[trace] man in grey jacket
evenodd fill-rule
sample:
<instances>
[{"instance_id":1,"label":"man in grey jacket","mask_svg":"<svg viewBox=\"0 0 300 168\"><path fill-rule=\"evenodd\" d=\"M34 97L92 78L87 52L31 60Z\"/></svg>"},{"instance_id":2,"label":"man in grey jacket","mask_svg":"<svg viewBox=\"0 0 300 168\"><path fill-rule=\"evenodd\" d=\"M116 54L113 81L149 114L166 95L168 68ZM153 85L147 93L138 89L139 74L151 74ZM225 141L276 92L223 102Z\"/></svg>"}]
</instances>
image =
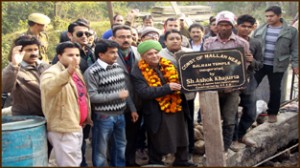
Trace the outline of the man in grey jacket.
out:
<instances>
[{"instance_id":1,"label":"man in grey jacket","mask_svg":"<svg viewBox=\"0 0 300 168\"><path fill-rule=\"evenodd\" d=\"M297 30L293 27L288 25L285 20L281 16L281 8L277 6L272 6L265 10L265 14L267 23L264 24L257 29L254 33L253 37L260 40L262 42L263 62L263 67L255 75L257 82L257 86L259 85L265 75L269 76L268 77L270 88L270 99L268 103L268 122L272 123L277 122L277 116L279 109L280 105L281 91L281 81L291 59L292 66L294 74L298 74L298 34Z\"/></svg>"}]
</instances>

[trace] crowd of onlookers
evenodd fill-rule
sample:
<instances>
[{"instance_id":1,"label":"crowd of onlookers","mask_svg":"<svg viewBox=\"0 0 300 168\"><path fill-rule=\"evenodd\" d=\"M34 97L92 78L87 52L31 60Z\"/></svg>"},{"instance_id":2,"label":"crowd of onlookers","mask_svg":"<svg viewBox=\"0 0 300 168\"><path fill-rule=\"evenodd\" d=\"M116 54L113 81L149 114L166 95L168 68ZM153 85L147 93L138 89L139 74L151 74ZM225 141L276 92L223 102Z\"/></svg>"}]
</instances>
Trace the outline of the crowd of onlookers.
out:
<instances>
[{"instance_id":1,"label":"crowd of onlookers","mask_svg":"<svg viewBox=\"0 0 300 168\"><path fill-rule=\"evenodd\" d=\"M252 147L257 147L257 142L245 136L247 131L256 120L256 99L255 90L265 76L269 77L270 99L268 103L268 110L258 116L260 123L266 120L271 123L277 122L277 116L280 106L281 82L290 62L294 73L298 74L298 30L287 23L282 17L281 7L271 6L265 10L265 22L258 25L256 19L248 14L237 16L229 11L222 11L209 18L208 28L196 22L187 26L183 17L165 19L162 31L154 27L154 22L151 15L144 16L142 25L135 27L133 21L120 15L114 15L112 27L99 37L90 27L88 19L80 18L69 24L68 29L60 34L60 42L56 47L56 54L53 60L48 59L47 52L49 39L44 27L51 22L49 17L40 13L31 13L28 18L28 31L15 39L8 57L10 62L2 71L2 100L8 96L12 99L12 115L36 115L45 117L46 121L48 145L48 157L54 151L57 166L88 166L85 155L86 141L91 135L93 166L140 166L134 160L137 153L144 158L149 155L149 164L156 164L163 165L162 157L170 153L175 155L173 166L197 166L192 159L194 148L194 110L199 112L197 121L201 124L201 109L195 109L194 101L196 93L184 91L181 86L178 71L179 66L175 57L176 52L206 51L242 47L244 59L247 83L246 87L237 89L229 88L218 90L219 101L222 120L222 129L224 148L225 157L229 150L237 151L243 147L242 143ZM238 106L243 107L242 116L238 119Z\"/></svg>"}]
</instances>

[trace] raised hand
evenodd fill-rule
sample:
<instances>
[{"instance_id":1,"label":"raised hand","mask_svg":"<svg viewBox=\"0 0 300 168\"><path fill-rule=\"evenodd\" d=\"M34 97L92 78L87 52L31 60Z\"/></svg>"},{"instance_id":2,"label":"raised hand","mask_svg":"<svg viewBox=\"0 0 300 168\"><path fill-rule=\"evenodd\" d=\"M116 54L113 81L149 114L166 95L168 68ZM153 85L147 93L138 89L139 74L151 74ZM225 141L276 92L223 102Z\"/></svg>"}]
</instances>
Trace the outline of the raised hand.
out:
<instances>
[{"instance_id":1,"label":"raised hand","mask_svg":"<svg viewBox=\"0 0 300 168\"><path fill-rule=\"evenodd\" d=\"M12 51L12 65L14 66L18 66L22 61L25 54L25 53L24 49L23 51L21 51L22 47L20 44L19 46L15 46Z\"/></svg>"},{"instance_id":2,"label":"raised hand","mask_svg":"<svg viewBox=\"0 0 300 168\"><path fill-rule=\"evenodd\" d=\"M78 67L79 69L79 66L75 57L73 57L73 58L69 65L68 66L68 71L71 76L74 72L75 72Z\"/></svg>"}]
</instances>

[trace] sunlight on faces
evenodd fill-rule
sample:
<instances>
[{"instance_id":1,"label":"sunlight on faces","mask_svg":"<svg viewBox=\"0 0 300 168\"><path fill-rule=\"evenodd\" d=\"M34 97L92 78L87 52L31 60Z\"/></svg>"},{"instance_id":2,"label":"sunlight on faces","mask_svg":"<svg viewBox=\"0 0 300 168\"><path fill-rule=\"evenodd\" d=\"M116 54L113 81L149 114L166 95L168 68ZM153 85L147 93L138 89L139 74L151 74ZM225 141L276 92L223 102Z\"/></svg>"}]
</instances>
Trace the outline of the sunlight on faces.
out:
<instances>
[{"instance_id":1,"label":"sunlight on faces","mask_svg":"<svg viewBox=\"0 0 300 168\"><path fill-rule=\"evenodd\" d=\"M158 65L159 61L161 57L160 56L158 53L159 53L158 51L154 49L151 49L147 51L143 54L142 55L142 59L145 60L146 63L153 67L159 66Z\"/></svg>"},{"instance_id":2,"label":"sunlight on faces","mask_svg":"<svg viewBox=\"0 0 300 168\"><path fill-rule=\"evenodd\" d=\"M79 69L80 59L80 52L78 48L65 48L63 53L62 55L58 55L58 58L60 62L61 63L67 68L69 65L73 60L73 58L75 58Z\"/></svg>"},{"instance_id":3,"label":"sunlight on faces","mask_svg":"<svg viewBox=\"0 0 300 168\"><path fill-rule=\"evenodd\" d=\"M124 24L124 20L123 16L119 15L118 15L114 21L114 23L118 23L123 25Z\"/></svg>"},{"instance_id":4,"label":"sunlight on faces","mask_svg":"<svg viewBox=\"0 0 300 168\"><path fill-rule=\"evenodd\" d=\"M177 33L170 33L167 38L165 42L165 44L168 50L172 52L175 52L180 50L181 48L181 41L182 43L181 35Z\"/></svg>"},{"instance_id":5,"label":"sunlight on faces","mask_svg":"<svg viewBox=\"0 0 300 168\"><path fill-rule=\"evenodd\" d=\"M119 29L116 33L116 37L113 36L112 39L117 42L120 46L120 48L124 50L124 49L128 49L131 45L132 41L132 34L131 30L121 29Z\"/></svg>"},{"instance_id":6,"label":"sunlight on faces","mask_svg":"<svg viewBox=\"0 0 300 168\"><path fill-rule=\"evenodd\" d=\"M39 54L39 50L38 45L34 44L32 45L28 45L22 48L24 49L21 50L25 51L25 54L23 58L23 61L31 65L35 64L38 60Z\"/></svg>"},{"instance_id":7,"label":"sunlight on faces","mask_svg":"<svg viewBox=\"0 0 300 168\"><path fill-rule=\"evenodd\" d=\"M118 54L118 48L107 48L107 51L104 53L99 53L99 58L103 61L110 65L111 65L117 62Z\"/></svg>"},{"instance_id":8,"label":"sunlight on faces","mask_svg":"<svg viewBox=\"0 0 300 168\"><path fill-rule=\"evenodd\" d=\"M146 19L143 21L143 25L146 27L148 27L153 26L153 20L151 19Z\"/></svg>"}]
</instances>

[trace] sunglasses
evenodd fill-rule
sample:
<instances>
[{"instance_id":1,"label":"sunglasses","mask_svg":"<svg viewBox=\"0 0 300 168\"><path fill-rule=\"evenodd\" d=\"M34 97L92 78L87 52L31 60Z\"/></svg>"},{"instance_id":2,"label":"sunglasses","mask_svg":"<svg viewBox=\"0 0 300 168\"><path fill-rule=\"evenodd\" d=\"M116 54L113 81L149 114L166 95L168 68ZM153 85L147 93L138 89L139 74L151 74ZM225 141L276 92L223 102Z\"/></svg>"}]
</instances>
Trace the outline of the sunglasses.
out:
<instances>
[{"instance_id":1,"label":"sunglasses","mask_svg":"<svg viewBox=\"0 0 300 168\"><path fill-rule=\"evenodd\" d=\"M87 32L85 32L80 31L76 33L76 36L80 38L81 37L82 37L85 33L86 37L90 37L92 34L91 33L86 31Z\"/></svg>"}]
</instances>

